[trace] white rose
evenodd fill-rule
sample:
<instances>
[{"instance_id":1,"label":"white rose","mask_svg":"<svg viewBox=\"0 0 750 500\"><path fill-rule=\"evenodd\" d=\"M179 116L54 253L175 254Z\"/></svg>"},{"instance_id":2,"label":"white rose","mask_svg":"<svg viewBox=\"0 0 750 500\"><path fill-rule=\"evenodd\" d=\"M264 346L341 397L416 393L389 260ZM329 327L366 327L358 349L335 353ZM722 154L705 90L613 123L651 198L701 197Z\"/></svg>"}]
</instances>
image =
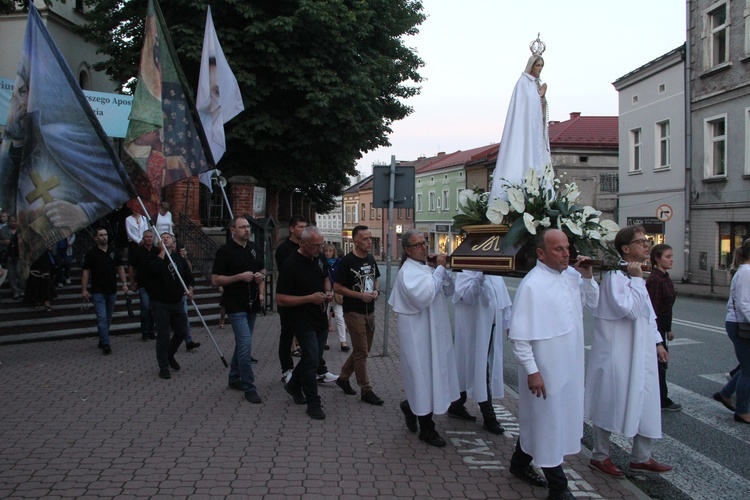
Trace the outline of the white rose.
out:
<instances>
[{"instance_id":1,"label":"white rose","mask_svg":"<svg viewBox=\"0 0 750 500\"><path fill-rule=\"evenodd\" d=\"M550 227L551 223L551 221L549 217L544 217L539 223L541 226L546 227Z\"/></svg>"}]
</instances>

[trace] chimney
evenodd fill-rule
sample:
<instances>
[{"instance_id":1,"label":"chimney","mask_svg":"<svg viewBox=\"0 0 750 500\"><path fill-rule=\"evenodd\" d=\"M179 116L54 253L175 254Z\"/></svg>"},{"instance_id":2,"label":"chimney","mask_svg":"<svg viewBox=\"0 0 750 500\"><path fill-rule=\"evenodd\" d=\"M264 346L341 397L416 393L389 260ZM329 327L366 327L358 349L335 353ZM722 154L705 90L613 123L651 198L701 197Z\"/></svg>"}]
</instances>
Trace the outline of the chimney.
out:
<instances>
[{"instance_id":1,"label":"chimney","mask_svg":"<svg viewBox=\"0 0 750 500\"><path fill-rule=\"evenodd\" d=\"M570 115L570 120L576 119L581 117L581 112L571 112Z\"/></svg>"}]
</instances>

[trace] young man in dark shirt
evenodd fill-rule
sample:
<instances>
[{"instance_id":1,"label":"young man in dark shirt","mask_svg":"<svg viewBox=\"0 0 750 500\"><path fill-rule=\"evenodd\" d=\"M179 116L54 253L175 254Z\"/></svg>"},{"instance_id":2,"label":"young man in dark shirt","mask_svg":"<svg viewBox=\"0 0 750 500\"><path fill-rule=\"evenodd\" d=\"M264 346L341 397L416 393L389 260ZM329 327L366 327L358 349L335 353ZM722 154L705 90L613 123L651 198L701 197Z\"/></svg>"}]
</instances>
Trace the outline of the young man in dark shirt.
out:
<instances>
[{"instance_id":1,"label":"young man in dark shirt","mask_svg":"<svg viewBox=\"0 0 750 500\"><path fill-rule=\"evenodd\" d=\"M320 364L328 333L327 303L333 298L327 274L327 264L320 251L324 242L323 236L317 228L312 226L303 231L299 250L288 257L282 265L277 286L277 303L286 308L287 318L286 325L298 339L301 351L301 358L285 388L297 404L307 404L307 414L313 419L324 419L325 415L322 409L316 383L316 367Z\"/></svg>"},{"instance_id":2,"label":"young man in dark shirt","mask_svg":"<svg viewBox=\"0 0 750 500\"><path fill-rule=\"evenodd\" d=\"M150 255L158 255L159 251L158 247L154 245L155 239L155 235L153 229L149 229L143 232L142 239L140 245L129 248L128 262L129 260L128 274L131 285L131 291L137 292L139 296L140 306L141 335L144 342L156 338L154 332L154 320L150 310L150 303L147 284L148 277L148 273L145 272L144 266Z\"/></svg>"},{"instance_id":3,"label":"young man in dark shirt","mask_svg":"<svg viewBox=\"0 0 750 500\"><path fill-rule=\"evenodd\" d=\"M262 402L255 385L252 367L252 337L256 316L264 299L264 281L266 272L264 262L263 252L250 241L250 225L247 219L240 217L233 220L230 224L232 240L217 251L212 272L212 285L224 288L222 301L235 336L235 349L232 359L228 382L229 388L243 391L248 402L258 404Z\"/></svg>"},{"instance_id":4,"label":"young man in dark shirt","mask_svg":"<svg viewBox=\"0 0 750 500\"><path fill-rule=\"evenodd\" d=\"M117 278L118 274L122 284L122 290L125 295L129 291L120 254L114 247L109 247L109 236L107 230L99 227L96 231L95 241L97 246L91 249L85 254L82 275L82 298L86 303L89 299L88 284L91 279L91 296L95 309L99 339L98 347L103 350L103 354L107 355L112 352L110 343L109 330L115 305L117 289Z\"/></svg>"},{"instance_id":5,"label":"young man in dark shirt","mask_svg":"<svg viewBox=\"0 0 750 500\"><path fill-rule=\"evenodd\" d=\"M300 238L304 230L307 226L307 221L302 215L295 215L290 218L289 225L289 237L278 246L275 253L276 270L280 271L285 260L291 255L298 251L300 244ZM277 308L279 314L281 326L279 346L278 352L282 374L282 381L285 383L289 381L294 366L294 362L291 353L294 336L286 325L286 313L285 308L279 305Z\"/></svg>"},{"instance_id":6,"label":"young man in dark shirt","mask_svg":"<svg viewBox=\"0 0 750 500\"><path fill-rule=\"evenodd\" d=\"M163 233L159 245L159 251L157 255L149 254L145 263L145 273L148 277L146 281L150 300L151 313L155 321L155 326L157 334L156 343L156 355L159 368L159 377L163 379L171 379L170 367L176 372L181 368L174 356L187 334L188 328L188 318L181 298L186 295L189 300L193 297L194 280L190 269L185 259L180 256L178 252L170 253L174 266L165 253L176 248L174 237L169 233ZM174 333L170 341L170 328Z\"/></svg>"},{"instance_id":7,"label":"young man in dark shirt","mask_svg":"<svg viewBox=\"0 0 750 500\"><path fill-rule=\"evenodd\" d=\"M334 285L334 292L343 295L343 304L344 318L352 340L353 351L342 366L337 384L347 395L357 395L348 381L353 372L362 391L361 400L371 405L381 405L385 403L373 392L367 371L366 361L373 342L375 321L374 315L375 301L379 296L378 280L380 273L374 258L370 253L372 246L371 232L367 226L359 225L352 229L353 251L342 258Z\"/></svg>"}]
</instances>

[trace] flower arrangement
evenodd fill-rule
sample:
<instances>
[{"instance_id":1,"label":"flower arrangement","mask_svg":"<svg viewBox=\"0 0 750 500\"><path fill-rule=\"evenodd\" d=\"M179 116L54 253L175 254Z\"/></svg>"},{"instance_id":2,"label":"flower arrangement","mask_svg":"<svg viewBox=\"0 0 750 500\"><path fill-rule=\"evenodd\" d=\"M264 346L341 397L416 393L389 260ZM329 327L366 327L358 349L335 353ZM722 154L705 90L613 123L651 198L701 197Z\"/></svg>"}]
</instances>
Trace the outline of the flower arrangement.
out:
<instances>
[{"instance_id":1,"label":"flower arrangement","mask_svg":"<svg viewBox=\"0 0 750 500\"><path fill-rule=\"evenodd\" d=\"M502 247L510 247L522 239L529 239L536 235L538 228L555 227L566 233L572 246L582 255L595 256L601 251L609 259L619 259L617 253L609 243L613 240L619 228L614 221L600 219L601 212L590 206L580 206L576 204L581 194L575 182L564 184L555 176L552 166L548 165L541 176L532 169L528 168L521 184L511 184L506 182L507 201L501 198L489 199L489 192L480 192L477 188L464 190L459 193L459 213L454 218L454 227L461 228L466 225L481 224L506 224L509 229L502 242Z\"/></svg>"}]
</instances>

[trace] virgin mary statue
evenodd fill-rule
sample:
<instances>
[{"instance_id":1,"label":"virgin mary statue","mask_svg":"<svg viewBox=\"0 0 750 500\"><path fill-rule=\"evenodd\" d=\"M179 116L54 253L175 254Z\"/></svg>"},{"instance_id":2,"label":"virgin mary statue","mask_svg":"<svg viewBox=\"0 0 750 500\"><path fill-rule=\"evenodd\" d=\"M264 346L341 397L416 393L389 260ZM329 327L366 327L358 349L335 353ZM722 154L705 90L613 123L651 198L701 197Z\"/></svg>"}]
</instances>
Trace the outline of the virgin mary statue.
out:
<instances>
[{"instance_id":1,"label":"virgin mary statue","mask_svg":"<svg viewBox=\"0 0 750 500\"><path fill-rule=\"evenodd\" d=\"M541 176L545 166L551 163L548 128L548 113L546 97L547 85L541 82L540 74L544 66L542 55L546 47L539 37L529 45L533 56L529 58L525 69L514 88L507 114L492 183L490 199L500 198L507 200L507 187L512 184L520 184L527 169L532 168Z\"/></svg>"}]
</instances>

